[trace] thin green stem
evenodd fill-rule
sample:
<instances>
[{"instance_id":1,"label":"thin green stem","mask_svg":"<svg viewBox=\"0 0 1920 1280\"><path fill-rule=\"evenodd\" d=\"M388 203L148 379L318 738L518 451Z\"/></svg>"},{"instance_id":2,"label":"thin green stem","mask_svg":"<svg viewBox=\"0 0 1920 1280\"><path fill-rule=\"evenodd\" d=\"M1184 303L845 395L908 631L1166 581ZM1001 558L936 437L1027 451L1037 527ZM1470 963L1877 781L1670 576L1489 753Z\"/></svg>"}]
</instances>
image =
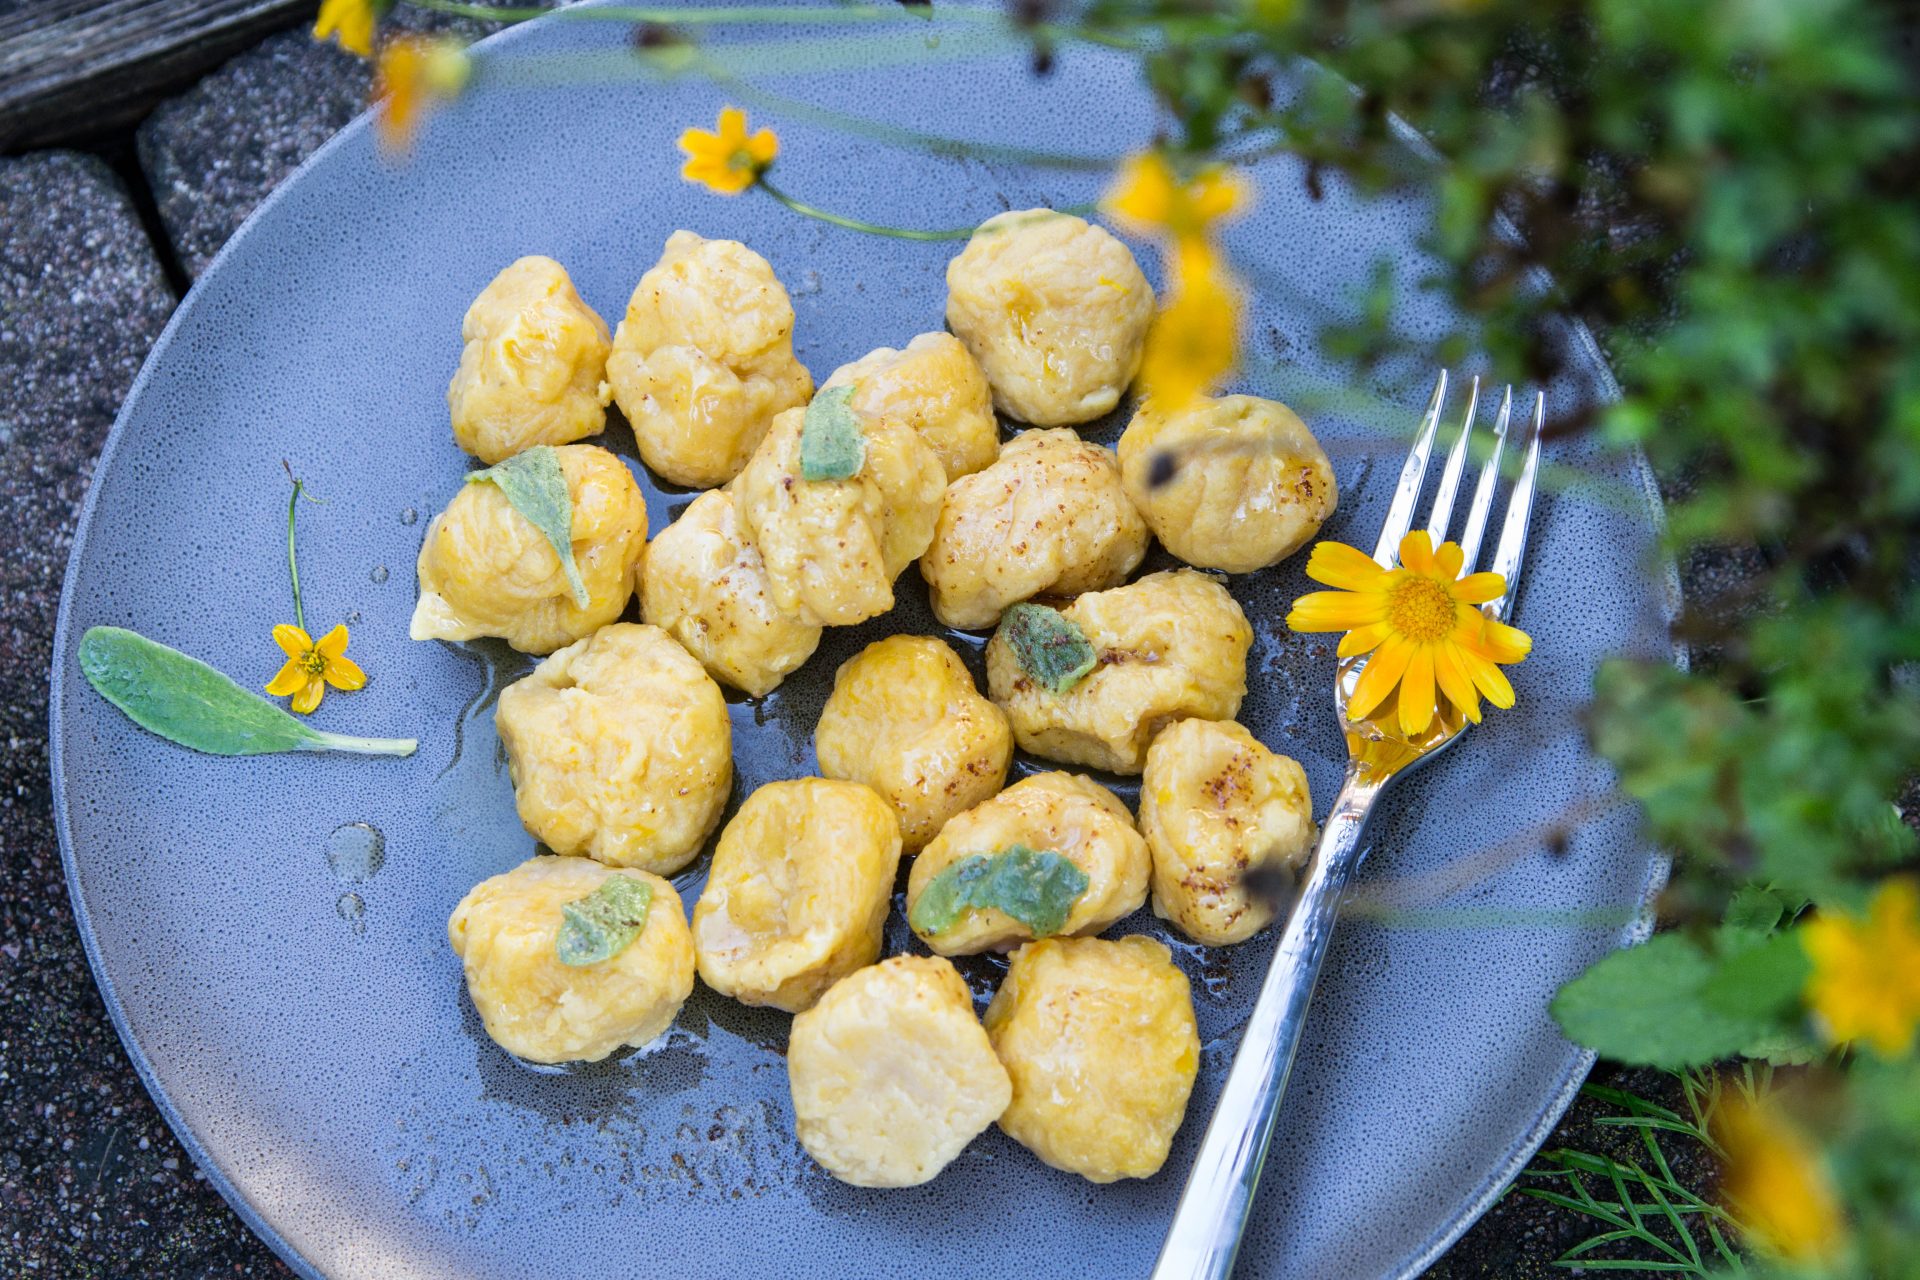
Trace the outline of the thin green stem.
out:
<instances>
[{"instance_id":1,"label":"thin green stem","mask_svg":"<svg viewBox=\"0 0 1920 1280\"><path fill-rule=\"evenodd\" d=\"M403 757L412 755L417 749L418 739L374 738L315 731L315 741L311 749L348 752L361 754Z\"/></svg>"},{"instance_id":2,"label":"thin green stem","mask_svg":"<svg viewBox=\"0 0 1920 1280\"><path fill-rule=\"evenodd\" d=\"M793 212L833 225L867 234L913 241L953 241L969 239L975 232L978 226L933 230L894 227L853 218L826 210L796 199L773 185L762 174L755 184L769 196ZM1093 211L1094 205L1075 205L1058 211L1079 214Z\"/></svg>"},{"instance_id":3,"label":"thin green stem","mask_svg":"<svg viewBox=\"0 0 1920 1280\"><path fill-rule=\"evenodd\" d=\"M292 491L289 501L287 524L287 549L290 580L297 627L304 633L306 629L304 619L303 603L297 564L296 543L296 529L297 505L303 493L303 481L293 475L289 464L283 459L283 465L292 483ZM314 499L309 495L309 501L319 501Z\"/></svg>"}]
</instances>

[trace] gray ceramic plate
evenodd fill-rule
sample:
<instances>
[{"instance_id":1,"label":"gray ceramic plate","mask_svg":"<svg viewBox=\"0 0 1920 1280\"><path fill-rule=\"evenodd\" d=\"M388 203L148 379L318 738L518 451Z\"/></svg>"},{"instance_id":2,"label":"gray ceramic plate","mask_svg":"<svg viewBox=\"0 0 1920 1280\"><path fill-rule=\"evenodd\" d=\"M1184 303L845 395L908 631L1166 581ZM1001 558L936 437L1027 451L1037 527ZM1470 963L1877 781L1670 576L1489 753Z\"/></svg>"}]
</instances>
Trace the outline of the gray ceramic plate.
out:
<instances>
[{"instance_id":1,"label":"gray ceramic plate","mask_svg":"<svg viewBox=\"0 0 1920 1280\"><path fill-rule=\"evenodd\" d=\"M743 239L766 255L795 297L799 352L818 377L866 351L941 325L948 245L880 241L801 220L757 196L723 200L677 179L676 132L712 120L722 94L695 79L483 92L432 123L411 166L383 164L364 121L343 132L263 206L200 282L155 349L107 445L75 543L53 676L54 786L73 901L101 987L136 1065L185 1144L245 1219L303 1274L343 1277L1129 1275L1147 1271L1272 944L1268 934L1232 951L1175 950L1191 976L1206 1053L1187 1122L1162 1175L1102 1188L1051 1170L993 1131L927 1187L886 1193L839 1186L796 1147L782 1055L787 1019L698 992L666 1040L638 1056L573 1071L534 1071L507 1058L481 1034L444 935L446 915L470 885L529 856L490 720L494 695L529 664L498 646L408 642L420 535L469 465L449 439L444 398L464 306L500 266L527 252L557 256L593 306L612 319L673 228ZM1663 651L1669 592L1650 570L1658 513L1640 464L1568 445L1553 455L1567 487L1541 501L1522 622L1539 640L1515 679L1521 702L1388 802L1367 871L1371 909L1345 921L1326 970L1251 1229L1242 1274L1346 1277L1412 1274L1468 1224L1551 1129L1587 1063L1544 1012L1553 989L1622 938L1660 869L1626 812L1593 807L1609 776L1585 748L1576 716L1603 653ZM904 42L815 30L804 50L734 45L735 65L762 87L861 115L971 140L1107 156L1144 143L1155 130L1150 104L1124 60L1074 47L1039 81L1020 55L962 28L912 27ZM1397 467L1397 442L1327 389L1353 380L1316 345L1384 257L1416 279L1428 209L1414 200L1365 201L1333 181L1316 203L1285 159L1259 165L1260 205L1228 238L1260 283L1247 388L1303 403L1336 462L1343 504L1326 534L1362 542L1377 528ZM94 695L73 664L78 635L94 623L133 626L257 685L279 665L268 628L286 617L283 457L327 500L301 516L308 615L317 628L346 618L370 688L326 699L321 728L421 738L415 758L206 758L143 734ZM781 177L794 193L880 221L943 226L1097 194L1097 174L897 151L790 112L761 111L782 133ZM1323 810L1341 771L1326 644L1284 631L1284 603L1304 587L1298 561L1232 584L1257 626L1244 721L1304 764ZM837 663L881 633L935 630L911 570L892 616L830 635L811 664L771 698L732 703L739 797L763 782L812 772L811 729ZM490 74L540 80L546 54L587 47L624 66L623 27L551 20L488 43ZM1558 412L1608 392L1608 374L1582 333L1566 334L1574 373L1547 389ZM1431 371L1411 368L1362 388L1401 408L1388 425L1409 430ZM1397 320L1415 338L1450 329L1444 307L1416 293ZM689 500L643 478L656 531ZM383 832L384 860L365 861L351 823ZM1169 935L1144 912L1117 930ZM970 973L983 1000L997 976L984 961ZM633 460L631 435L616 425L605 442ZM681 879L690 903L705 861Z\"/></svg>"}]
</instances>

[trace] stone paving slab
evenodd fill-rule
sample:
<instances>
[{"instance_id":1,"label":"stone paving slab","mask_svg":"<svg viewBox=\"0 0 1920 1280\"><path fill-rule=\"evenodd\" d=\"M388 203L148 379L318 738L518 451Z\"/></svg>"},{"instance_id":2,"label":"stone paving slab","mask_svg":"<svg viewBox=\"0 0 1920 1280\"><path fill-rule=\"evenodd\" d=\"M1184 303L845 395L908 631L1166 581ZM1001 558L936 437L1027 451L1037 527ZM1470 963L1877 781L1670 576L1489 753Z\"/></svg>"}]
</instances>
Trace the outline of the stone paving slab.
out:
<instances>
[{"instance_id":1,"label":"stone paving slab","mask_svg":"<svg viewBox=\"0 0 1920 1280\"><path fill-rule=\"evenodd\" d=\"M0 161L0 481L0 872L0 1168L0 1275L88 1278L286 1275L192 1169L132 1070L95 989L72 918L51 819L46 746L47 677L54 620L75 516L107 428L176 301L124 187L100 160L72 153L43 152Z\"/></svg>"}]
</instances>

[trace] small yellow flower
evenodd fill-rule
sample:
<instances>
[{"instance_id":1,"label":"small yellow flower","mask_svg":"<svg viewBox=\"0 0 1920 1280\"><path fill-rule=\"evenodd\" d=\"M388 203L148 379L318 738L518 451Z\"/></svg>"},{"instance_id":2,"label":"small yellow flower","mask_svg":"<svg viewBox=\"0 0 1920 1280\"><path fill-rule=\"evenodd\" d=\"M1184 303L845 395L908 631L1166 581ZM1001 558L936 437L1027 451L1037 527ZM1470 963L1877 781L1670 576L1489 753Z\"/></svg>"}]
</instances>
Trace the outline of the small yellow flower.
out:
<instances>
[{"instance_id":1,"label":"small yellow flower","mask_svg":"<svg viewBox=\"0 0 1920 1280\"><path fill-rule=\"evenodd\" d=\"M368 59L373 55L373 39L378 16L374 0L323 0L311 35L316 41L323 42L333 35L342 49Z\"/></svg>"},{"instance_id":2,"label":"small yellow flower","mask_svg":"<svg viewBox=\"0 0 1920 1280\"><path fill-rule=\"evenodd\" d=\"M400 36L383 43L376 66L374 94L382 109L376 123L381 143L390 154L404 152L411 144L422 120L432 108L456 98L468 81L472 69L463 43L456 40Z\"/></svg>"},{"instance_id":3,"label":"small yellow flower","mask_svg":"<svg viewBox=\"0 0 1920 1280\"><path fill-rule=\"evenodd\" d=\"M1117 222L1140 235L1168 235L1177 242L1204 241L1215 224L1240 212L1250 200L1249 186L1241 173L1220 165L1208 165L1183 182L1163 154L1151 150L1134 156L1124 163L1103 200L1103 207Z\"/></svg>"},{"instance_id":4,"label":"small yellow flower","mask_svg":"<svg viewBox=\"0 0 1920 1280\"><path fill-rule=\"evenodd\" d=\"M1816 1024L1830 1043L1863 1040L1885 1059L1910 1053L1920 1016L1920 882L1909 876L1888 878L1875 893L1864 921L1839 912L1821 910L1801 931L1802 946L1813 963L1804 994Z\"/></svg>"},{"instance_id":5,"label":"small yellow flower","mask_svg":"<svg viewBox=\"0 0 1920 1280\"><path fill-rule=\"evenodd\" d=\"M1436 550L1425 530L1416 530L1401 539L1398 568L1384 569L1364 552L1337 542L1321 542L1311 550L1306 576L1340 590L1310 593L1298 599L1286 619L1288 626L1300 632L1347 632L1337 648L1340 658L1371 654L1349 698L1348 718L1358 721L1370 716L1397 692L1397 720L1400 731L1410 737L1425 732L1438 710L1438 693L1470 720L1480 721L1479 696L1502 708L1513 706L1514 691L1498 665L1520 662L1532 649L1527 634L1485 616L1478 606L1501 597L1506 585L1501 575L1485 571L1461 577L1464 555L1457 543L1445 542Z\"/></svg>"},{"instance_id":6,"label":"small yellow flower","mask_svg":"<svg viewBox=\"0 0 1920 1280\"><path fill-rule=\"evenodd\" d=\"M683 179L704 185L718 194L737 195L754 185L765 170L773 164L778 152L778 138L772 130L764 127L749 135L745 112L730 106L722 109L717 120L717 132L688 127L681 135L677 144L688 157L682 169Z\"/></svg>"},{"instance_id":7,"label":"small yellow flower","mask_svg":"<svg viewBox=\"0 0 1920 1280\"><path fill-rule=\"evenodd\" d=\"M1179 406L1215 388L1235 366L1241 301L1237 284L1202 241L1189 244L1178 256L1168 303L1155 317L1147 335L1139 377L1145 394L1169 406Z\"/></svg>"},{"instance_id":8,"label":"small yellow flower","mask_svg":"<svg viewBox=\"0 0 1920 1280\"><path fill-rule=\"evenodd\" d=\"M1722 1192L1750 1240L1784 1259L1805 1263L1832 1258L1847 1234L1838 1196L1816 1150L1775 1101L1764 1096L1756 1102L1731 1094L1713 1116L1711 1131L1727 1155Z\"/></svg>"},{"instance_id":9,"label":"small yellow flower","mask_svg":"<svg viewBox=\"0 0 1920 1280\"><path fill-rule=\"evenodd\" d=\"M288 660L265 689L272 696L291 696L291 709L298 714L310 714L320 703L327 684L346 692L358 690L366 684L367 676L354 662L344 656L349 640L347 628L339 624L316 643L301 627L281 623L274 628L272 634L274 640L288 656Z\"/></svg>"}]
</instances>

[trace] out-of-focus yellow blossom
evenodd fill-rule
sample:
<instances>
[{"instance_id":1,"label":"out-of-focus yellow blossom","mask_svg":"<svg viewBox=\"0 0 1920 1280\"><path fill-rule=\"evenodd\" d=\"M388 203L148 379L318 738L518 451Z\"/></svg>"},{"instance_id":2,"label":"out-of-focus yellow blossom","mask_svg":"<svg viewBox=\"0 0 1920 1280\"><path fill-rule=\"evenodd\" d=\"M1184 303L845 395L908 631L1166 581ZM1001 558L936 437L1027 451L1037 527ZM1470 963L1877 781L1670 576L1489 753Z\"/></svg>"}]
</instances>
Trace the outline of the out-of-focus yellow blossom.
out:
<instances>
[{"instance_id":1,"label":"out-of-focus yellow blossom","mask_svg":"<svg viewBox=\"0 0 1920 1280\"><path fill-rule=\"evenodd\" d=\"M1386 569L1359 549L1334 542L1319 542L1310 554L1306 575L1339 590L1311 593L1298 599L1286 619L1288 627L1301 632L1346 631L1336 652L1343 658L1371 654L1348 700L1349 719L1364 720L1397 692L1396 720L1400 731L1410 737L1425 732L1438 710L1437 692L1474 723L1480 720L1479 696L1502 708L1513 705L1514 691L1498 665L1522 661L1532 649L1527 634L1485 616L1478 607L1503 595L1506 585L1500 574L1482 572L1462 576L1463 550L1451 541L1435 549L1426 530L1414 530L1401 539L1398 568Z\"/></svg>"},{"instance_id":2,"label":"out-of-focus yellow blossom","mask_svg":"<svg viewBox=\"0 0 1920 1280\"><path fill-rule=\"evenodd\" d=\"M1239 172L1220 165L1208 165L1183 182L1163 154L1151 150L1132 157L1124 163L1102 201L1106 212L1127 229L1142 235L1167 235L1177 243L1206 240L1215 224L1239 213L1251 199L1248 184Z\"/></svg>"},{"instance_id":3,"label":"out-of-focus yellow blossom","mask_svg":"<svg viewBox=\"0 0 1920 1280\"><path fill-rule=\"evenodd\" d=\"M379 13L374 0L323 0L312 33L316 41L325 42L330 36L335 38L342 49L365 58L372 57L374 35Z\"/></svg>"},{"instance_id":4,"label":"out-of-focus yellow blossom","mask_svg":"<svg viewBox=\"0 0 1920 1280\"><path fill-rule=\"evenodd\" d=\"M1172 408L1182 405L1218 386L1237 362L1237 339L1241 302L1238 285L1212 252L1197 244L1194 250L1178 254L1168 303L1156 314L1146 339L1139 376L1143 393Z\"/></svg>"},{"instance_id":5,"label":"out-of-focus yellow blossom","mask_svg":"<svg viewBox=\"0 0 1920 1280\"><path fill-rule=\"evenodd\" d=\"M349 640L347 627L338 625L316 642L299 626L281 624L273 628L273 638L287 655L287 661L265 689L272 696L291 696L291 709L298 714L309 714L319 706L327 684L344 692L363 688L368 678L358 665L344 656Z\"/></svg>"},{"instance_id":6,"label":"out-of-focus yellow blossom","mask_svg":"<svg viewBox=\"0 0 1920 1280\"><path fill-rule=\"evenodd\" d=\"M1864 921L1840 912L1822 910L1801 929L1802 944L1813 965L1803 994L1817 1026L1831 1043L1865 1042L1882 1057L1896 1058L1912 1051L1916 1026L1920 1026L1920 880L1904 875L1887 879L1877 890Z\"/></svg>"},{"instance_id":7,"label":"out-of-focus yellow blossom","mask_svg":"<svg viewBox=\"0 0 1920 1280\"><path fill-rule=\"evenodd\" d=\"M683 179L704 185L718 194L737 195L754 185L778 155L778 138L772 130L764 127L748 134L746 113L730 105L719 112L716 131L688 127L680 136L678 145L688 158L682 169Z\"/></svg>"},{"instance_id":8,"label":"out-of-focus yellow blossom","mask_svg":"<svg viewBox=\"0 0 1920 1280\"><path fill-rule=\"evenodd\" d=\"M1837 1193L1816 1149L1775 1100L1764 1095L1754 1103L1739 1095L1730 1095L1714 1115L1711 1131L1727 1156L1721 1194L1745 1229L1749 1241L1781 1257L1801 1264L1832 1259L1845 1242L1846 1228Z\"/></svg>"},{"instance_id":9,"label":"out-of-focus yellow blossom","mask_svg":"<svg viewBox=\"0 0 1920 1280\"><path fill-rule=\"evenodd\" d=\"M455 99L470 79L471 65L464 44L457 40L400 36L383 43L377 60L374 95L381 108L376 124L379 138L386 151L395 155L408 149L425 115L437 106Z\"/></svg>"}]
</instances>

